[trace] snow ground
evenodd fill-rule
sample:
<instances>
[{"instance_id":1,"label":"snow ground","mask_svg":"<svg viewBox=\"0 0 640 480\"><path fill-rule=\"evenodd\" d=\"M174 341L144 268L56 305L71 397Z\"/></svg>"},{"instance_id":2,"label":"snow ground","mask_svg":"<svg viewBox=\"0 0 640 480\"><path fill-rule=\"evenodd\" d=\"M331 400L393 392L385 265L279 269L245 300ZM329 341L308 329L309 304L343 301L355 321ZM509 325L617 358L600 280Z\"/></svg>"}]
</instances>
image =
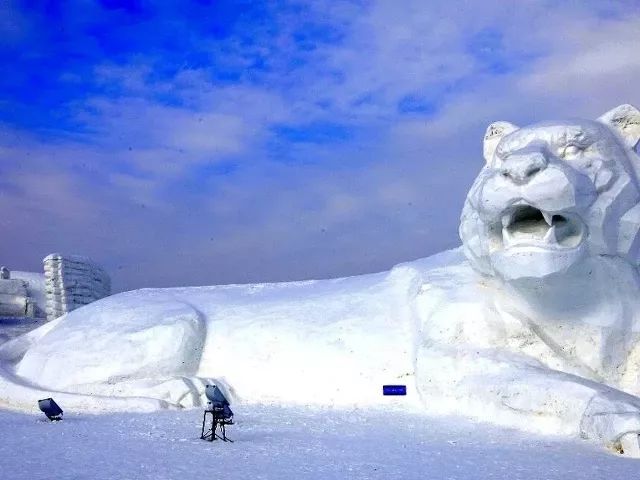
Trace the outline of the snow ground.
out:
<instances>
[{"instance_id":1,"label":"snow ground","mask_svg":"<svg viewBox=\"0 0 640 480\"><path fill-rule=\"evenodd\" d=\"M201 410L165 411L153 414L90 415L67 412L62 422L51 423L43 416L1 411L0 478L16 480L57 479L203 479L208 478L243 479L473 479L573 479L636 478L640 462L604 452L599 446L583 441L532 435L470 422L459 418L427 417L418 413L374 410L338 410L249 405L234 405L237 425L229 427L227 433L236 443L200 441Z\"/></svg>"}]
</instances>

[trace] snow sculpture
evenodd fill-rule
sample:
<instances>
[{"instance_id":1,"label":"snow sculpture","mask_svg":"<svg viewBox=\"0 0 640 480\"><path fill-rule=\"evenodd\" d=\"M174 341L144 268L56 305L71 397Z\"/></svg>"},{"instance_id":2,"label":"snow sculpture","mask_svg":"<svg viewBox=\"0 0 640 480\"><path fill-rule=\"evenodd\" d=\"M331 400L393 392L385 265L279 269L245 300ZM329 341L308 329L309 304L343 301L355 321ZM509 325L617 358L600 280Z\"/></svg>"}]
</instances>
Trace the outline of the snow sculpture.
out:
<instances>
[{"instance_id":1,"label":"snow sculpture","mask_svg":"<svg viewBox=\"0 0 640 480\"><path fill-rule=\"evenodd\" d=\"M638 273L640 258L640 160L633 150L640 137L640 112L629 105L616 108L599 119L549 122L520 128L503 121L489 126L483 147L486 161L467 197L460 226L464 257L459 249L395 267L389 272L342 279L278 284L142 290L116 295L85 306L0 346L0 402L23 409L52 393L67 409L142 410L199 404L205 384L213 382L222 387L227 397L262 402L270 401L344 405L404 403L437 412L456 413L528 430L579 435L637 454L640 425L640 288ZM407 383L407 397L382 397L382 384Z\"/></svg>"},{"instance_id":2,"label":"snow sculpture","mask_svg":"<svg viewBox=\"0 0 640 480\"><path fill-rule=\"evenodd\" d=\"M26 283L18 279L0 279L0 317L27 317L30 310L30 300L27 293Z\"/></svg>"},{"instance_id":3,"label":"snow sculpture","mask_svg":"<svg viewBox=\"0 0 640 480\"><path fill-rule=\"evenodd\" d=\"M44 258L45 285L47 302L46 310L48 319L52 320L79 307L110 295L110 279L102 268L94 264L87 258L79 256L63 256L59 254L51 254Z\"/></svg>"},{"instance_id":4,"label":"snow sculpture","mask_svg":"<svg viewBox=\"0 0 640 480\"><path fill-rule=\"evenodd\" d=\"M626 104L610 111L596 122L581 120L543 123L520 129L504 121L490 125L485 136L484 155L487 163L470 189L462 214L460 230L464 251L473 268L484 274L479 281L461 288L457 295L466 299L425 314L422 325L425 346L418 356L418 380L422 393L449 397L455 406L475 416L518 425L524 422L546 426L549 430L576 433L614 445L626 442L626 449L637 448L637 433L640 427L640 347L639 284L637 267L640 260L640 197L638 178L640 160L633 150L640 138L640 111ZM469 307L482 309L482 313L470 312Z\"/></svg>"},{"instance_id":5,"label":"snow sculpture","mask_svg":"<svg viewBox=\"0 0 640 480\"><path fill-rule=\"evenodd\" d=\"M20 278L11 278L11 273L7 267L3 266L0 269L0 317L16 318L35 317L37 312L37 304L36 299L32 298L28 282Z\"/></svg>"}]
</instances>

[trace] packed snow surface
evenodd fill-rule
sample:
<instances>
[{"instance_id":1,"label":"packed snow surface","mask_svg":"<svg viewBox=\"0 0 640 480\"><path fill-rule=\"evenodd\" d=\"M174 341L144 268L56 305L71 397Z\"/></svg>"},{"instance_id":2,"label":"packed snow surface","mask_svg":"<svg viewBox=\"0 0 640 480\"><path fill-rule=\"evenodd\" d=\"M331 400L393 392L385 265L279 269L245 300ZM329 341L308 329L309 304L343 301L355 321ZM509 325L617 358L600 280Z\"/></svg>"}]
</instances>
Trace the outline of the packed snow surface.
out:
<instances>
[{"instance_id":1,"label":"packed snow surface","mask_svg":"<svg viewBox=\"0 0 640 480\"><path fill-rule=\"evenodd\" d=\"M288 407L234 405L237 423L226 430L235 443L199 441L202 410L165 411L154 414L125 414L91 415L66 412L63 422L51 423L43 416L0 411L3 439L0 443L0 478L15 480L109 480L116 479L157 480L222 478L227 479L382 479L413 480L436 479L463 480L486 479L533 480L632 479L638 476L638 462L608 453L594 445L576 440L532 435L471 422L455 417L433 418L409 412L358 409L352 410L313 409Z\"/></svg>"}]
</instances>

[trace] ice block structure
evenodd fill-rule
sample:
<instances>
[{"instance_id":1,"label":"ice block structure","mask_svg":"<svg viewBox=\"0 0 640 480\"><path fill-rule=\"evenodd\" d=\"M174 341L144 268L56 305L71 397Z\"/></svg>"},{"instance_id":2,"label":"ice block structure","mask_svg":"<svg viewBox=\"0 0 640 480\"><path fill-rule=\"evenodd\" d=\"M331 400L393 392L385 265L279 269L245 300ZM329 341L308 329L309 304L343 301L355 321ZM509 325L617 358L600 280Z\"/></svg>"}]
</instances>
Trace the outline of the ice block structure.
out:
<instances>
[{"instance_id":1,"label":"ice block structure","mask_svg":"<svg viewBox=\"0 0 640 480\"><path fill-rule=\"evenodd\" d=\"M108 274L99 266L86 257L71 255L63 255L55 253L47 256L43 261L45 275L46 305L47 320L52 320L73 310L110 295L111 289L111 283Z\"/></svg>"},{"instance_id":2,"label":"ice block structure","mask_svg":"<svg viewBox=\"0 0 640 480\"><path fill-rule=\"evenodd\" d=\"M35 316L35 301L29 295L26 282L20 279L14 279L10 278L10 272L5 266L0 269L0 317L31 317Z\"/></svg>"}]
</instances>

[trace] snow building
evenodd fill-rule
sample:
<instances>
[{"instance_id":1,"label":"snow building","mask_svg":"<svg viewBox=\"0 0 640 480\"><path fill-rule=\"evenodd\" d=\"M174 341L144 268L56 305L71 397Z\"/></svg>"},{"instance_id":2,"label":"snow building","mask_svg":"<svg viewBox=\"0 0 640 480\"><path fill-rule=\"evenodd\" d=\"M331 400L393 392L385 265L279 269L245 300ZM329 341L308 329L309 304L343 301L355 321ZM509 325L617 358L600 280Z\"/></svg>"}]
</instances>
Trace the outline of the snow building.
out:
<instances>
[{"instance_id":1,"label":"snow building","mask_svg":"<svg viewBox=\"0 0 640 480\"><path fill-rule=\"evenodd\" d=\"M11 278L11 272L4 266L0 268L0 317L32 317L36 316L36 301L29 295L28 284L26 281L19 278Z\"/></svg>"},{"instance_id":2,"label":"snow building","mask_svg":"<svg viewBox=\"0 0 640 480\"><path fill-rule=\"evenodd\" d=\"M47 256L43 261L45 273L12 271L5 267L0 267L0 317L21 318L45 318L52 320L79 307L110 295L111 291L111 283L108 274L99 266L86 257L74 256L67 256L55 253Z\"/></svg>"},{"instance_id":3,"label":"snow building","mask_svg":"<svg viewBox=\"0 0 640 480\"><path fill-rule=\"evenodd\" d=\"M46 312L48 320L52 320L73 310L110 295L111 291L111 283L108 274L99 266L86 257L72 255L66 256L54 252L43 259L46 297Z\"/></svg>"}]
</instances>

